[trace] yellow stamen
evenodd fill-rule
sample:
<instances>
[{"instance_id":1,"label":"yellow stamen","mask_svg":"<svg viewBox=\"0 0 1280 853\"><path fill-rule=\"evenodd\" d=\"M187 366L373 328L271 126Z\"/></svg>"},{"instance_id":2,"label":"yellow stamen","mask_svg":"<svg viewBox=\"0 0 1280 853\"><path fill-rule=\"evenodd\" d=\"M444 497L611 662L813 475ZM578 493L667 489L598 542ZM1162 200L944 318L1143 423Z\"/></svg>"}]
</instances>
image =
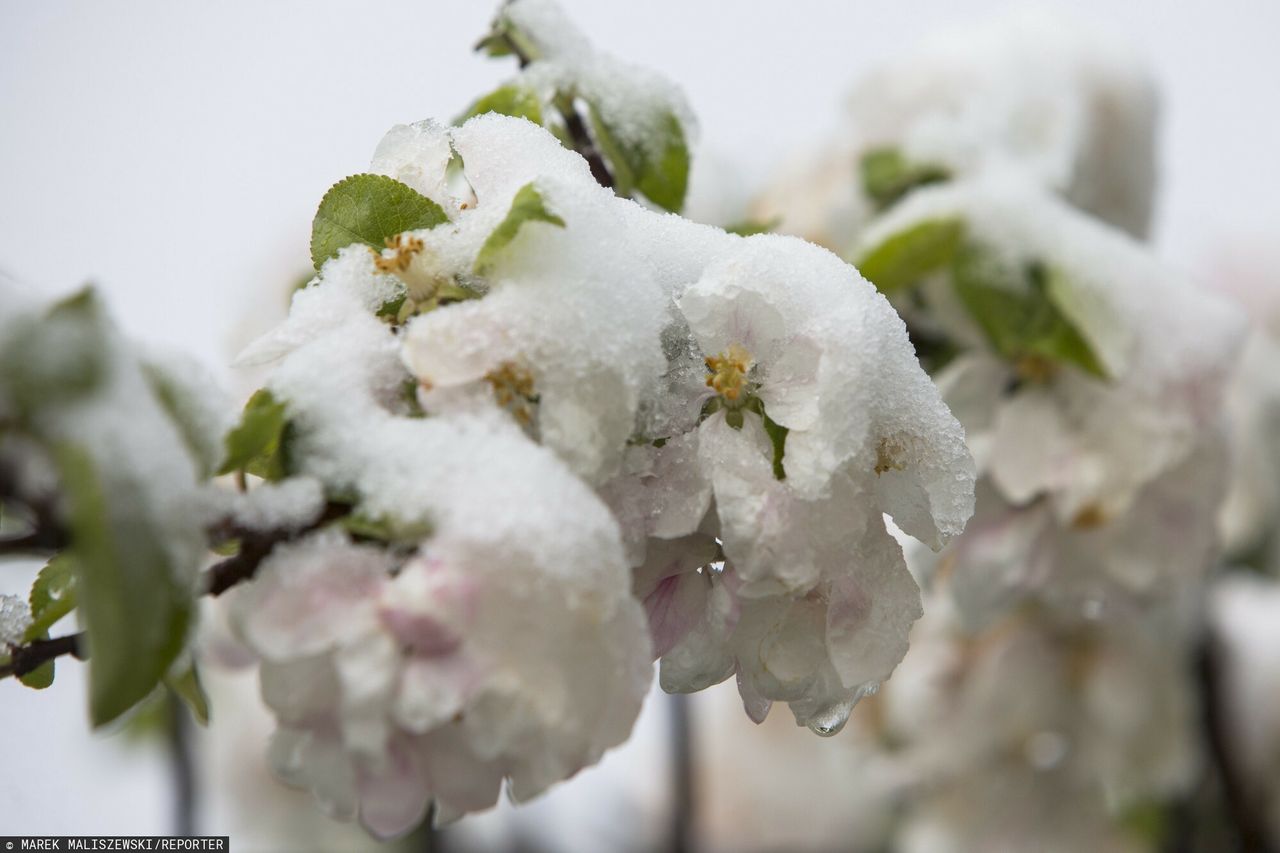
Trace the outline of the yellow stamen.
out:
<instances>
[{"instance_id":1,"label":"yellow stamen","mask_svg":"<svg viewBox=\"0 0 1280 853\"><path fill-rule=\"evenodd\" d=\"M889 438L882 438L877 448L877 459L874 469L877 476L892 470L905 470L905 463L900 461L900 457L905 453L906 449L899 441Z\"/></svg>"},{"instance_id":2,"label":"yellow stamen","mask_svg":"<svg viewBox=\"0 0 1280 853\"><path fill-rule=\"evenodd\" d=\"M389 255L374 251L374 261L377 271L384 274L392 274L403 273L408 269L414 258L423 251L424 245L422 240L407 233L402 233L385 239L387 248L393 253Z\"/></svg>"},{"instance_id":3,"label":"yellow stamen","mask_svg":"<svg viewBox=\"0 0 1280 853\"><path fill-rule=\"evenodd\" d=\"M1080 509L1072 521L1072 528L1079 530L1088 530L1095 529L1105 524L1108 520L1105 511L1098 504L1088 504Z\"/></svg>"},{"instance_id":4,"label":"yellow stamen","mask_svg":"<svg viewBox=\"0 0 1280 853\"><path fill-rule=\"evenodd\" d=\"M484 379L491 385L496 399L500 406L509 411L524 426L531 426L533 418L533 405L536 401L533 375L526 369L512 362L506 362L485 375Z\"/></svg>"},{"instance_id":5,"label":"yellow stamen","mask_svg":"<svg viewBox=\"0 0 1280 853\"><path fill-rule=\"evenodd\" d=\"M705 365L709 372L705 383L730 403L737 402L747 390L748 381L747 375L753 362L750 354L738 344L732 344L724 351L714 356L705 357Z\"/></svg>"}]
</instances>

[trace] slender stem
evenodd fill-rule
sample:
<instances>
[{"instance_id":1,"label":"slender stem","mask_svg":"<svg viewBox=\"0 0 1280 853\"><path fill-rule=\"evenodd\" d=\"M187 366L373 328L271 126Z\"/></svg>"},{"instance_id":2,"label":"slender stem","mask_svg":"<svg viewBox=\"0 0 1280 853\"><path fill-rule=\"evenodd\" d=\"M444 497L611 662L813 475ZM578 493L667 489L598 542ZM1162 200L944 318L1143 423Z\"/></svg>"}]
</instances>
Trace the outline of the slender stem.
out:
<instances>
[{"instance_id":1,"label":"slender stem","mask_svg":"<svg viewBox=\"0 0 1280 853\"><path fill-rule=\"evenodd\" d=\"M695 822L697 805L693 771L695 757L691 717L689 707L691 698L686 694L677 693L669 695L668 705L671 716L671 791L672 797L670 835L667 849L673 853L689 853L696 849L695 839L696 827Z\"/></svg>"},{"instance_id":2,"label":"slender stem","mask_svg":"<svg viewBox=\"0 0 1280 853\"><path fill-rule=\"evenodd\" d=\"M173 834L186 838L195 835L196 813L198 796L191 722L189 712L176 694L170 692L167 698L170 770L173 784Z\"/></svg>"},{"instance_id":3,"label":"slender stem","mask_svg":"<svg viewBox=\"0 0 1280 853\"><path fill-rule=\"evenodd\" d=\"M241 544L238 553L211 566L205 573L203 580L203 592L216 597L237 584L253 577L261 563L280 543L296 539L349 513L351 509L348 505L330 501L316 520L300 528L265 532L236 530L227 526L216 533L223 539L240 538Z\"/></svg>"},{"instance_id":4,"label":"slender stem","mask_svg":"<svg viewBox=\"0 0 1280 853\"><path fill-rule=\"evenodd\" d=\"M1262 853L1275 850L1269 839L1256 799L1248 789L1243 771L1232 748L1224 672L1224 649L1211 629L1207 628L1196 654L1195 668L1200 692L1201 724L1209 759L1220 783L1223 799L1240 850Z\"/></svg>"},{"instance_id":5,"label":"slender stem","mask_svg":"<svg viewBox=\"0 0 1280 853\"><path fill-rule=\"evenodd\" d=\"M587 162L593 177L603 188L612 189L616 186L614 179L580 115L573 97L568 94L560 94L554 100L554 104L564 122L574 148ZM526 68L532 60L517 41L509 36L505 40L520 69Z\"/></svg>"}]
</instances>

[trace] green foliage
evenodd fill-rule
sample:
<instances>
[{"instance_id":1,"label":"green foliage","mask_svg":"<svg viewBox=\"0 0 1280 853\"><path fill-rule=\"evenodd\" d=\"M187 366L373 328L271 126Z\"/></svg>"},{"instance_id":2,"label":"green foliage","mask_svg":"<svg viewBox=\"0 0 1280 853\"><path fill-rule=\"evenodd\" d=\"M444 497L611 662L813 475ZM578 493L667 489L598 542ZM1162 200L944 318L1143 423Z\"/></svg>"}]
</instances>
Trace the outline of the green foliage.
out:
<instances>
[{"instance_id":1,"label":"green foliage","mask_svg":"<svg viewBox=\"0 0 1280 853\"><path fill-rule=\"evenodd\" d=\"M855 264L859 271L883 293L889 294L916 283L928 274L944 268L952 263L964 237L965 227L964 221L955 217L922 222L892 235L870 250Z\"/></svg>"},{"instance_id":2,"label":"green foliage","mask_svg":"<svg viewBox=\"0 0 1280 853\"><path fill-rule=\"evenodd\" d=\"M45 689L52 685L55 675L55 660L49 660L30 672L18 677L19 682L27 687L38 690ZM48 639L47 635L38 639Z\"/></svg>"},{"instance_id":3,"label":"green foliage","mask_svg":"<svg viewBox=\"0 0 1280 853\"><path fill-rule=\"evenodd\" d=\"M951 174L944 168L938 165L910 163L897 148L877 148L864 153L860 163L860 169L865 192L881 210L892 205L914 188L948 180Z\"/></svg>"},{"instance_id":4,"label":"green foliage","mask_svg":"<svg viewBox=\"0 0 1280 853\"><path fill-rule=\"evenodd\" d=\"M140 366L153 394L177 429L185 447L198 466L198 473L203 479L212 476L216 469L221 451L216 442L208 438L204 425L198 420L206 415L196 401L196 392L173 372L166 370L155 364L145 362Z\"/></svg>"},{"instance_id":5,"label":"green foliage","mask_svg":"<svg viewBox=\"0 0 1280 853\"><path fill-rule=\"evenodd\" d=\"M775 422L762 411L761 415L764 428L771 442L773 449L773 456L772 463L775 479L783 481L786 477L783 461L785 453L785 444L789 429Z\"/></svg>"},{"instance_id":6,"label":"green foliage","mask_svg":"<svg viewBox=\"0 0 1280 853\"><path fill-rule=\"evenodd\" d=\"M321 201L313 222L311 242L312 261L316 269L346 246L359 242L381 251L389 238L406 231L431 228L447 221L447 217L439 205L410 187L389 177L371 174L359 174L342 180L329 189Z\"/></svg>"},{"instance_id":7,"label":"green foliage","mask_svg":"<svg viewBox=\"0 0 1280 853\"><path fill-rule=\"evenodd\" d=\"M513 23L505 13L505 9L500 9L490 26L490 30L475 46L475 50L482 52L491 57L516 56L522 65L539 58L541 53L533 39Z\"/></svg>"},{"instance_id":8,"label":"green foliage","mask_svg":"<svg viewBox=\"0 0 1280 853\"><path fill-rule=\"evenodd\" d=\"M246 403L240 423L226 435L224 460L217 473L221 475L237 471L244 471L272 481L283 479L287 474L287 441L289 426L286 407L268 389L260 389Z\"/></svg>"},{"instance_id":9,"label":"green foliage","mask_svg":"<svg viewBox=\"0 0 1280 853\"><path fill-rule=\"evenodd\" d=\"M502 252L515 238L524 225L531 222L542 222L564 228L565 221L549 210L535 185L531 182L520 188L515 195L507 215L484 242L477 256L473 270L478 275L486 274L493 268Z\"/></svg>"},{"instance_id":10,"label":"green foliage","mask_svg":"<svg viewBox=\"0 0 1280 853\"><path fill-rule=\"evenodd\" d=\"M0 350L0 398L9 397L20 419L29 418L37 408L69 402L92 392L104 378L106 340L103 322L105 318L100 299L91 287L86 287L71 296L56 303L36 322L21 324Z\"/></svg>"},{"instance_id":11,"label":"green foliage","mask_svg":"<svg viewBox=\"0 0 1280 853\"><path fill-rule=\"evenodd\" d=\"M164 682L187 707L196 721L204 727L208 724L210 715L208 698L202 685L196 665L193 663L178 674L167 677Z\"/></svg>"},{"instance_id":12,"label":"green foliage","mask_svg":"<svg viewBox=\"0 0 1280 853\"><path fill-rule=\"evenodd\" d=\"M113 481L109 493L91 456L76 447L56 447L55 458L68 508L78 606L86 630L89 653L89 700L91 721L96 727L110 722L148 696L165 675L184 643L192 609L192 590L179 580L180 574L166 545L164 534L149 516L141 482Z\"/></svg>"},{"instance_id":13,"label":"green foliage","mask_svg":"<svg viewBox=\"0 0 1280 853\"><path fill-rule=\"evenodd\" d=\"M29 603L32 621L23 639L27 642L47 636L50 628L75 608L77 596L75 559L69 554L64 552L52 558L36 577L29 594Z\"/></svg>"},{"instance_id":14,"label":"green foliage","mask_svg":"<svg viewBox=\"0 0 1280 853\"><path fill-rule=\"evenodd\" d=\"M341 518L341 524L353 538L376 541L391 544L414 545L432 534L432 526L425 521L416 523L406 522L386 517L373 517L359 513L352 513Z\"/></svg>"},{"instance_id":15,"label":"green foliage","mask_svg":"<svg viewBox=\"0 0 1280 853\"><path fill-rule=\"evenodd\" d=\"M510 83L502 86L477 100L462 114L455 120L454 124L460 125L472 117L491 112L509 116L525 118L533 123L541 125L543 120L542 106L536 93L530 88L514 83Z\"/></svg>"},{"instance_id":16,"label":"green foliage","mask_svg":"<svg viewBox=\"0 0 1280 853\"><path fill-rule=\"evenodd\" d=\"M724 227L726 232L746 237L774 231L781 223L781 217L774 217L768 220L746 220Z\"/></svg>"},{"instance_id":17,"label":"green foliage","mask_svg":"<svg viewBox=\"0 0 1280 853\"><path fill-rule=\"evenodd\" d=\"M956 257L953 270L956 293L997 352L1019 366L1041 363L1073 365L1096 377L1107 378L1107 373L1087 341L1060 310L1055 294L1061 286L1060 272L1038 263L1026 264L1020 268L1003 260L976 244L968 244Z\"/></svg>"},{"instance_id":18,"label":"green foliage","mask_svg":"<svg viewBox=\"0 0 1280 853\"><path fill-rule=\"evenodd\" d=\"M659 112L644 133L644 143L624 142L607 116L603 115L596 104L590 104L589 115L593 139L607 161L618 194L628 196L638 192L655 204L671 212L678 212L682 209L687 190L691 158L683 128L678 118L671 112Z\"/></svg>"}]
</instances>

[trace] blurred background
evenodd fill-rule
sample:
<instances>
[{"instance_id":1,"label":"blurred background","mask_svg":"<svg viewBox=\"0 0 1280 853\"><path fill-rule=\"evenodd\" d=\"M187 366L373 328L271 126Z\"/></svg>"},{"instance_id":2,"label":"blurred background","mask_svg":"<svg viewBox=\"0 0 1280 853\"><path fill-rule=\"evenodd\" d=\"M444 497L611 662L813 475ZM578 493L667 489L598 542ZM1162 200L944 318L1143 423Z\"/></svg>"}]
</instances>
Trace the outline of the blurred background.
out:
<instances>
[{"instance_id":1,"label":"blurred background","mask_svg":"<svg viewBox=\"0 0 1280 853\"><path fill-rule=\"evenodd\" d=\"M160 2L0 2L0 270L37 292L54 294L91 280L101 286L123 327L141 340L195 354L236 394L247 390L228 365L238 347L283 315L288 285L309 270L308 237L315 204L334 180L365 169L375 144L390 125L432 116L448 119L511 73L511 66L471 53L494 8L476 0L393 2L229 0L215 4ZM561 0L578 25L604 50L665 73L684 87L701 124L692 214L730 220L788 159L821 141L837 124L842 95L859 73L910 49L921 36L1007 10L1001 2L831 3L805 0L711 3L665 0L629 4ZM1258 0L1166 3L1090 0L1072 4L1072 14L1128 40L1154 72L1161 92L1159 188L1153 240L1164 261L1197 276L1243 254L1272 252L1280 218L1280 114L1273 105L1280 76L1280 4ZM0 683L0 828L7 833L165 833L174 830L173 761L163 736L88 733L79 669L69 662L47 694ZM731 850L744 805L791 790L807 818L777 831L770 844L818 845L860 819L849 798L803 786L806 779L837 778L852 789L864 784L844 745L796 730L782 708L759 730L742 715L731 683L692 698L700 832L712 845ZM551 849L638 849L660 844L669 819L670 699L653 695L629 744L525 809L469 819L451 836L454 846L499 846L518 836ZM213 725L194 734L197 830L233 836L233 850L372 848L359 830L332 824L269 778L261 754L270 727L249 669L210 673ZM5 566L0 592L24 593L36 567ZM721 795L729 779L743 797Z\"/></svg>"}]
</instances>

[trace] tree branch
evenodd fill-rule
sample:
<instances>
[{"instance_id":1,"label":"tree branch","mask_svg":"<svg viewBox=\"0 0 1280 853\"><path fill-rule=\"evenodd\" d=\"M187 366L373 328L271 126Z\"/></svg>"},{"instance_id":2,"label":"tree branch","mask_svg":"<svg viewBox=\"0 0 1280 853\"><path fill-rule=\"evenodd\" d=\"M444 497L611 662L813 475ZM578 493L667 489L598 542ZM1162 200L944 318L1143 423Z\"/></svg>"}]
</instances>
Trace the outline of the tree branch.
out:
<instances>
[{"instance_id":1,"label":"tree branch","mask_svg":"<svg viewBox=\"0 0 1280 853\"><path fill-rule=\"evenodd\" d=\"M80 660L86 660L88 655L84 645L84 632L46 640L35 640L25 645L13 648L9 663L0 667L0 678L11 676L20 677L37 669L45 663L63 655L69 654Z\"/></svg>"},{"instance_id":2,"label":"tree branch","mask_svg":"<svg viewBox=\"0 0 1280 853\"><path fill-rule=\"evenodd\" d=\"M238 583L251 579L261 563L274 549L278 544L296 539L350 513L350 505L329 501L317 519L301 528L278 530L268 532L240 530L226 525L216 533L227 539L240 537L241 544L238 553L215 564L203 573L202 593L217 597Z\"/></svg>"}]
</instances>

